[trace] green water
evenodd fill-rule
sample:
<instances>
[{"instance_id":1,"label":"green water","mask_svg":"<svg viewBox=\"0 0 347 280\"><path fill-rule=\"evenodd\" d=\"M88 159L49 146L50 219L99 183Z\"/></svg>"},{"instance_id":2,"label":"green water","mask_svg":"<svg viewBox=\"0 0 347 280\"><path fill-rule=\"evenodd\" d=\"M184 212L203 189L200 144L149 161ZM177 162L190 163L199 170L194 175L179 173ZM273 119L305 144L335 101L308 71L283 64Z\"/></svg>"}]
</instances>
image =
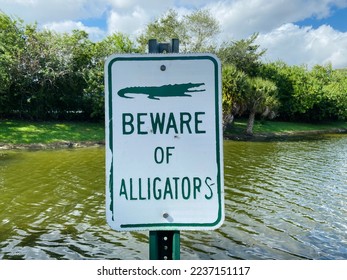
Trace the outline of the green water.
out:
<instances>
[{"instance_id":1,"label":"green water","mask_svg":"<svg viewBox=\"0 0 347 280\"><path fill-rule=\"evenodd\" d=\"M221 228L215 231L189 231L181 232L181 259L347 259L347 135L331 135L322 138L288 142L243 142L225 141L224 146L225 178L225 222ZM0 151L0 259L148 259L148 232L128 233L112 231L105 222L105 178L104 172L105 148L83 148L52 151Z\"/></svg>"}]
</instances>

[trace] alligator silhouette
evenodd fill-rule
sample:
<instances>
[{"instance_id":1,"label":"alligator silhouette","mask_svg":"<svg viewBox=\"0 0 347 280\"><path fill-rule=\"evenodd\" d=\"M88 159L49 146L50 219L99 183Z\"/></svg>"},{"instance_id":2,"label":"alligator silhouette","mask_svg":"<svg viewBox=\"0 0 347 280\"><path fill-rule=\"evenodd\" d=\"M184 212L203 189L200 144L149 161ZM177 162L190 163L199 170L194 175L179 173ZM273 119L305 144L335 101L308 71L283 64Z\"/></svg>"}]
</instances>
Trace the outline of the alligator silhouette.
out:
<instances>
[{"instance_id":1,"label":"alligator silhouette","mask_svg":"<svg viewBox=\"0 0 347 280\"><path fill-rule=\"evenodd\" d=\"M172 84L160 86L150 86L128 87L124 88L118 91L118 96L125 98L135 98L131 96L126 96L129 94L143 94L148 95L148 99L160 100L159 96L160 97L192 97L188 93L205 91L205 89L191 89L196 88L206 84L204 83L186 83L184 84L176 84L172 85Z\"/></svg>"}]
</instances>

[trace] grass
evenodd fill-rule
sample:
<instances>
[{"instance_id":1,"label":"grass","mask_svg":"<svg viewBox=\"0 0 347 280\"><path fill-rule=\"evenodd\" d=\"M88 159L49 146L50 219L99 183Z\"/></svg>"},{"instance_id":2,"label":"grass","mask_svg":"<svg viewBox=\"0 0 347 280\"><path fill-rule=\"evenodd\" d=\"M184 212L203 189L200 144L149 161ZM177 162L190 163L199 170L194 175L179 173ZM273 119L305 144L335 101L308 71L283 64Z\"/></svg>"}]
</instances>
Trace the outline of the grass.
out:
<instances>
[{"instance_id":1,"label":"grass","mask_svg":"<svg viewBox=\"0 0 347 280\"><path fill-rule=\"evenodd\" d=\"M104 140L104 123L76 122L34 122L18 120L0 120L0 143L11 144L34 144L38 143L47 144L65 141L75 142L92 141L100 141Z\"/></svg>"},{"instance_id":2,"label":"grass","mask_svg":"<svg viewBox=\"0 0 347 280\"><path fill-rule=\"evenodd\" d=\"M318 131L325 131L337 129L347 129L347 122L335 122L313 123L287 122L279 121L257 121L256 119L254 126L253 132L256 134L273 133L278 134L283 133L287 133L289 134L297 132ZM242 134L245 132L247 124L247 119L240 119L242 120L236 119L234 125L228 132L234 134Z\"/></svg>"},{"instance_id":3,"label":"grass","mask_svg":"<svg viewBox=\"0 0 347 280\"><path fill-rule=\"evenodd\" d=\"M49 144L57 142L73 142L100 141L104 140L104 123L76 122L36 122L13 120L0 120L0 144ZM256 121L254 127L254 134L275 133L289 133L324 130L325 131L336 129L347 129L347 122L334 122L315 124L291 122L269 121ZM239 135L244 134L247 123L247 119L236 119L233 127L226 133Z\"/></svg>"}]
</instances>

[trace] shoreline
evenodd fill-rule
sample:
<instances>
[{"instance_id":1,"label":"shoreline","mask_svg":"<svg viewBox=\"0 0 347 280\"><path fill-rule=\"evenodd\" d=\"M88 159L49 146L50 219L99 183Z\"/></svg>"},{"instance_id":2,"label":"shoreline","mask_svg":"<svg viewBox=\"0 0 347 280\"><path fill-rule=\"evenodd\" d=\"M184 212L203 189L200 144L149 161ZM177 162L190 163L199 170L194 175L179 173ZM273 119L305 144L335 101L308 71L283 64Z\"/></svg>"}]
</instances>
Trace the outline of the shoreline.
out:
<instances>
[{"instance_id":1,"label":"shoreline","mask_svg":"<svg viewBox=\"0 0 347 280\"><path fill-rule=\"evenodd\" d=\"M252 136L244 134L240 134L226 133L223 136L223 140L238 141L261 142L272 141L293 141L298 140L302 138L307 138L327 135L330 134L347 134L347 129L329 129L327 130L319 130L297 131L293 132L273 133L256 133ZM99 141L82 141L78 142L68 141L62 141L45 144L41 143L23 144L18 144L0 143L0 151L5 150L44 150L67 149L81 148L92 147L100 147L105 146L105 140Z\"/></svg>"},{"instance_id":2,"label":"shoreline","mask_svg":"<svg viewBox=\"0 0 347 280\"><path fill-rule=\"evenodd\" d=\"M322 136L330 134L347 134L347 129L337 128L332 129L320 130L295 131L290 132L270 133L256 133L252 135L240 134L224 133L224 140L243 141L257 142L265 141L263 142L270 141L275 141L296 140L302 138Z\"/></svg>"},{"instance_id":3,"label":"shoreline","mask_svg":"<svg viewBox=\"0 0 347 280\"><path fill-rule=\"evenodd\" d=\"M65 141L59 141L61 142L56 142L45 144L41 143L23 144L10 144L0 143L0 151L3 150L45 150L66 149L82 148L91 147L100 147L105 145L105 141L83 141L79 142Z\"/></svg>"}]
</instances>

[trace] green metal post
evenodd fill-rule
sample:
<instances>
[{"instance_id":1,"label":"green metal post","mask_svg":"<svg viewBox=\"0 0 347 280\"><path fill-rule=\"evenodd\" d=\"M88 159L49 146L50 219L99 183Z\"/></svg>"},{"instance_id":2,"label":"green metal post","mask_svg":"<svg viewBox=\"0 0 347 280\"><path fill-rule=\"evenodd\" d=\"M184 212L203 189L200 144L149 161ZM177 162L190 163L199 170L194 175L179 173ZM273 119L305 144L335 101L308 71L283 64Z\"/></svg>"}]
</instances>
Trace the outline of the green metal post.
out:
<instances>
[{"instance_id":1,"label":"green metal post","mask_svg":"<svg viewBox=\"0 0 347 280\"><path fill-rule=\"evenodd\" d=\"M149 254L150 260L180 260L180 231L149 231ZM179 52L179 39L172 39L172 44L164 43L157 43L157 39L153 39L148 41L148 45L149 53L161 53L165 52L170 53L170 52L177 53Z\"/></svg>"},{"instance_id":2,"label":"green metal post","mask_svg":"<svg viewBox=\"0 0 347 280\"><path fill-rule=\"evenodd\" d=\"M150 260L180 260L180 231L150 231L149 236Z\"/></svg>"}]
</instances>

